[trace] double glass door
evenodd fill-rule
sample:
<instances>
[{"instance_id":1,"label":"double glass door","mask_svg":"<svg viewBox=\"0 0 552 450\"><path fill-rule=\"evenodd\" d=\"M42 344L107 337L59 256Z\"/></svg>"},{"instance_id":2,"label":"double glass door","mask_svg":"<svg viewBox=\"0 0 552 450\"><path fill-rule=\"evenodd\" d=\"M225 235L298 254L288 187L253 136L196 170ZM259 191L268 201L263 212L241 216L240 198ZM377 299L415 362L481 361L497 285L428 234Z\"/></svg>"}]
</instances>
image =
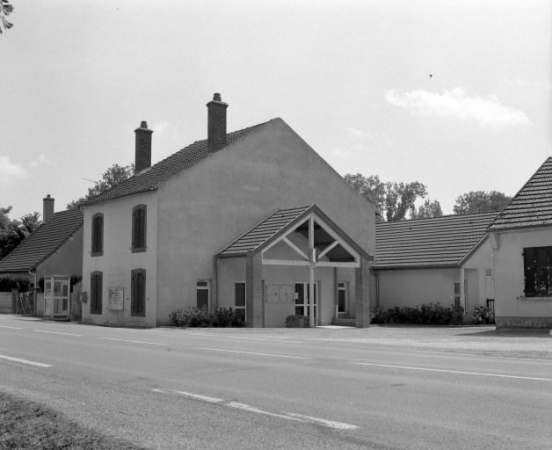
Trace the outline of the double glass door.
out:
<instances>
[{"instance_id":1,"label":"double glass door","mask_svg":"<svg viewBox=\"0 0 552 450\"><path fill-rule=\"evenodd\" d=\"M310 287L309 283L305 282L295 283L295 315L310 316L310 303L311 302ZM314 287L314 293L312 300L314 304L314 310L315 322L317 315L317 286L315 282Z\"/></svg>"}]
</instances>

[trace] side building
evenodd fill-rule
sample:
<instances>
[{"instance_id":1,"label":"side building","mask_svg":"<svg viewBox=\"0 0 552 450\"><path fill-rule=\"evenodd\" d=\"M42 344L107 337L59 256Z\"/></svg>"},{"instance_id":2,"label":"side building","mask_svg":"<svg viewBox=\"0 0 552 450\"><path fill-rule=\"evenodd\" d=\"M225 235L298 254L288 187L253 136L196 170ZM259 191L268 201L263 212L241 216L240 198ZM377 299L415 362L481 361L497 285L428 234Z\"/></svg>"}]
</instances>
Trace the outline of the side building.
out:
<instances>
[{"instance_id":1,"label":"side building","mask_svg":"<svg viewBox=\"0 0 552 450\"><path fill-rule=\"evenodd\" d=\"M495 256L496 290L496 322L498 328L552 328L552 157L549 157L497 217L489 228L490 236Z\"/></svg>"}]
</instances>

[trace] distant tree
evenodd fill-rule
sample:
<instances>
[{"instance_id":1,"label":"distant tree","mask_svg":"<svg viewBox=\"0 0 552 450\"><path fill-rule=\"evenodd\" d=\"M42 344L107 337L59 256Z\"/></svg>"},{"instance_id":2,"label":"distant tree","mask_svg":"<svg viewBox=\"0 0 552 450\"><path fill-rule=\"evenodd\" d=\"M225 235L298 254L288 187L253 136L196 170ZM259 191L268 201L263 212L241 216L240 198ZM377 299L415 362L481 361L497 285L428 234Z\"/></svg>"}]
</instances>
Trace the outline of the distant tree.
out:
<instances>
[{"instance_id":1,"label":"distant tree","mask_svg":"<svg viewBox=\"0 0 552 450\"><path fill-rule=\"evenodd\" d=\"M418 210L412 213L412 218L415 219L426 218L441 217L443 214L440 203L437 201L432 201L428 197L423 204L418 207Z\"/></svg>"},{"instance_id":2,"label":"distant tree","mask_svg":"<svg viewBox=\"0 0 552 450\"><path fill-rule=\"evenodd\" d=\"M408 212L412 215L416 213L415 201L419 198L423 198L427 195L426 186L419 182L400 183L392 182L383 183L377 175L373 176L365 177L361 174L347 174L343 177L350 185L354 189L367 199L377 206L382 208L386 220L390 222L405 220Z\"/></svg>"},{"instance_id":3,"label":"distant tree","mask_svg":"<svg viewBox=\"0 0 552 450\"><path fill-rule=\"evenodd\" d=\"M134 164L126 166L122 166L115 164L109 168L102 174L102 178L95 183L94 187L88 188L88 192L86 196L73 201L67 205L67 209L73 209L77 208L79 204L103 193L111 189L132 176L134 173Z\"/></svg>"},{"instance_id":4,"label":"distant tree","mask_svg":"<svg viewBox=\"0 0 552 450\"><path fill-rule=\"evenodd\" d=\"M40 214L37 212L25 215L18 220L11 220L8 216L12 209L12 207L10 206L6 208L0 208L0 259L1 259L13 250L17 245L37 228L40 224L39 218Z\"/></svg>"},{"instance_id":5,"label":"distant tree","mask_svg":"<svg viewBox=\"0 0 552 450\"><path fill-rule=\"evenodd\" d=\"M453 210L455 214L471 214L498 211L502 210L509 202L511 198L503 193L496 191L485 192L483 191L472 191L459 196L456 200Z\"/></svg>"},{"instance_id":6,"label":"distant tree","mask_svg":"<svg viewBox=\"0 0 552 450\"><path fill-rule=\"evenodd\" d=\"M13 7L8 0L0 0L0 34L2 34L4 28L6 30L12 28L13 24L8 21L6 17L10 15L14 11L14 7Z\"/></svg>"}]
</instances>

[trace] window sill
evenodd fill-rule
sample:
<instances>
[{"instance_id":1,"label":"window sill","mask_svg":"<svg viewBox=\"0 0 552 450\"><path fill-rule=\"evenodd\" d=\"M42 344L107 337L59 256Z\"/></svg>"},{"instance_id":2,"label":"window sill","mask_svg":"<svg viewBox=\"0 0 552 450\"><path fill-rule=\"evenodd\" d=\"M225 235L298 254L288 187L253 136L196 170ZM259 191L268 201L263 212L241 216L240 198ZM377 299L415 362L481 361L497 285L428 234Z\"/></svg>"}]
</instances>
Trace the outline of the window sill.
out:
<instances>
[{"instance_id":1,"label":"window sill","mask_svg":"<svg viewBox=\"0 0 552 450\"><path fill-rule=\"evenodd\" d=\"M139 248L131 248L131 252L133 253L137 253L146 252L147 250L147 248L145 247L141 247Z\"/></svg>"},{"instance_id":2,"label":"window sill","mask_svg":"<svg viewBox=\"0 0 552 450\"><path fill-rule=\"evenodd\" d=\"M537 296L531 297L519 296L521 297L517 297L517 300L522 301L552 301L552 297L541 297Z\"/></svg>"}]
</instances>

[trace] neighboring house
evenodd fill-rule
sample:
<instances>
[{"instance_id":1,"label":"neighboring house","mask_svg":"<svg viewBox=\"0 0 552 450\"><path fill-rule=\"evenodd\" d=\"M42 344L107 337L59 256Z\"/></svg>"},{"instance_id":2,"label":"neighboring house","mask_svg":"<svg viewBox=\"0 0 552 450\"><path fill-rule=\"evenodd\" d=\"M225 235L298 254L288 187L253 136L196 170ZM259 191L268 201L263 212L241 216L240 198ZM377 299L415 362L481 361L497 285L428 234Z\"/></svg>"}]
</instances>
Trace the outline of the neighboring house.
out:
<instances>
[{"instance_id":1,"label":"neighboring house","mask_svg":"<svg viewBox=\"0 0 552 450\"><path fill-rule=\"evenodd\" d=\"M486 230L498 213L494 212L480 214L456 215L396 222L381 222L376 225L376 260L373 268L376 278L376 305L383 310L395 307L413 307L431 303L439 303L444 306L456 305L463 307L468 319L476 306L493 306L494 291L492 250Z\"/></svg>"},{"instance_id":2,"label":"neighboring house","mask_svg":"<svg viewBox=\"0 0 552 450\"><path fill-rule=\"evenodd\" d=\"M552 157L549 157L510 202L489 227L491 241L493 246L496 281L496 323L499 328L512 327L552 328Z\"/></svg>"},{"instance_id":3,"label":"neighboring house","mask_svg":"<svg viewBox=\"0 0 552 450\"><path fill-rule=\"evenodd\" d=\"M16 248L0 261L0 277L26 278L36 287L44 279L52 276L77 277L82 276L83 222L83 212L77 209L54 213L54 199L48 195L43 201L43 220L41 225L30 235L23 240ZM67 315L68 309L57 311L47 309L45 315L45 306L40 295L36 302L36 314L41 316L54 314ZM60 308L69 307L69 302L60 302Z\"/></svg>"},{"instance_id":4,"label":"neighboring house","mask_svg":"<svg viewBox=\"0 0 552 450\"><path fill-rule=\"evenodd\" d=\"M151 131L144 121L136 131L136 175L84 204L83 323L152 327L171 323L170 314L178 309L231 307L244 317L248 327L282 327L288 315L303 314L318 325L331 324L336 317L347 314L361 327L368 326L370 318L370 262L375 251L374 208L348 185L338 173L331 167L280 118L231 133L226 132L226 105L217 93L208 105L208 138L194 143L151 167Z\"/></svg>"}]
</instances>

